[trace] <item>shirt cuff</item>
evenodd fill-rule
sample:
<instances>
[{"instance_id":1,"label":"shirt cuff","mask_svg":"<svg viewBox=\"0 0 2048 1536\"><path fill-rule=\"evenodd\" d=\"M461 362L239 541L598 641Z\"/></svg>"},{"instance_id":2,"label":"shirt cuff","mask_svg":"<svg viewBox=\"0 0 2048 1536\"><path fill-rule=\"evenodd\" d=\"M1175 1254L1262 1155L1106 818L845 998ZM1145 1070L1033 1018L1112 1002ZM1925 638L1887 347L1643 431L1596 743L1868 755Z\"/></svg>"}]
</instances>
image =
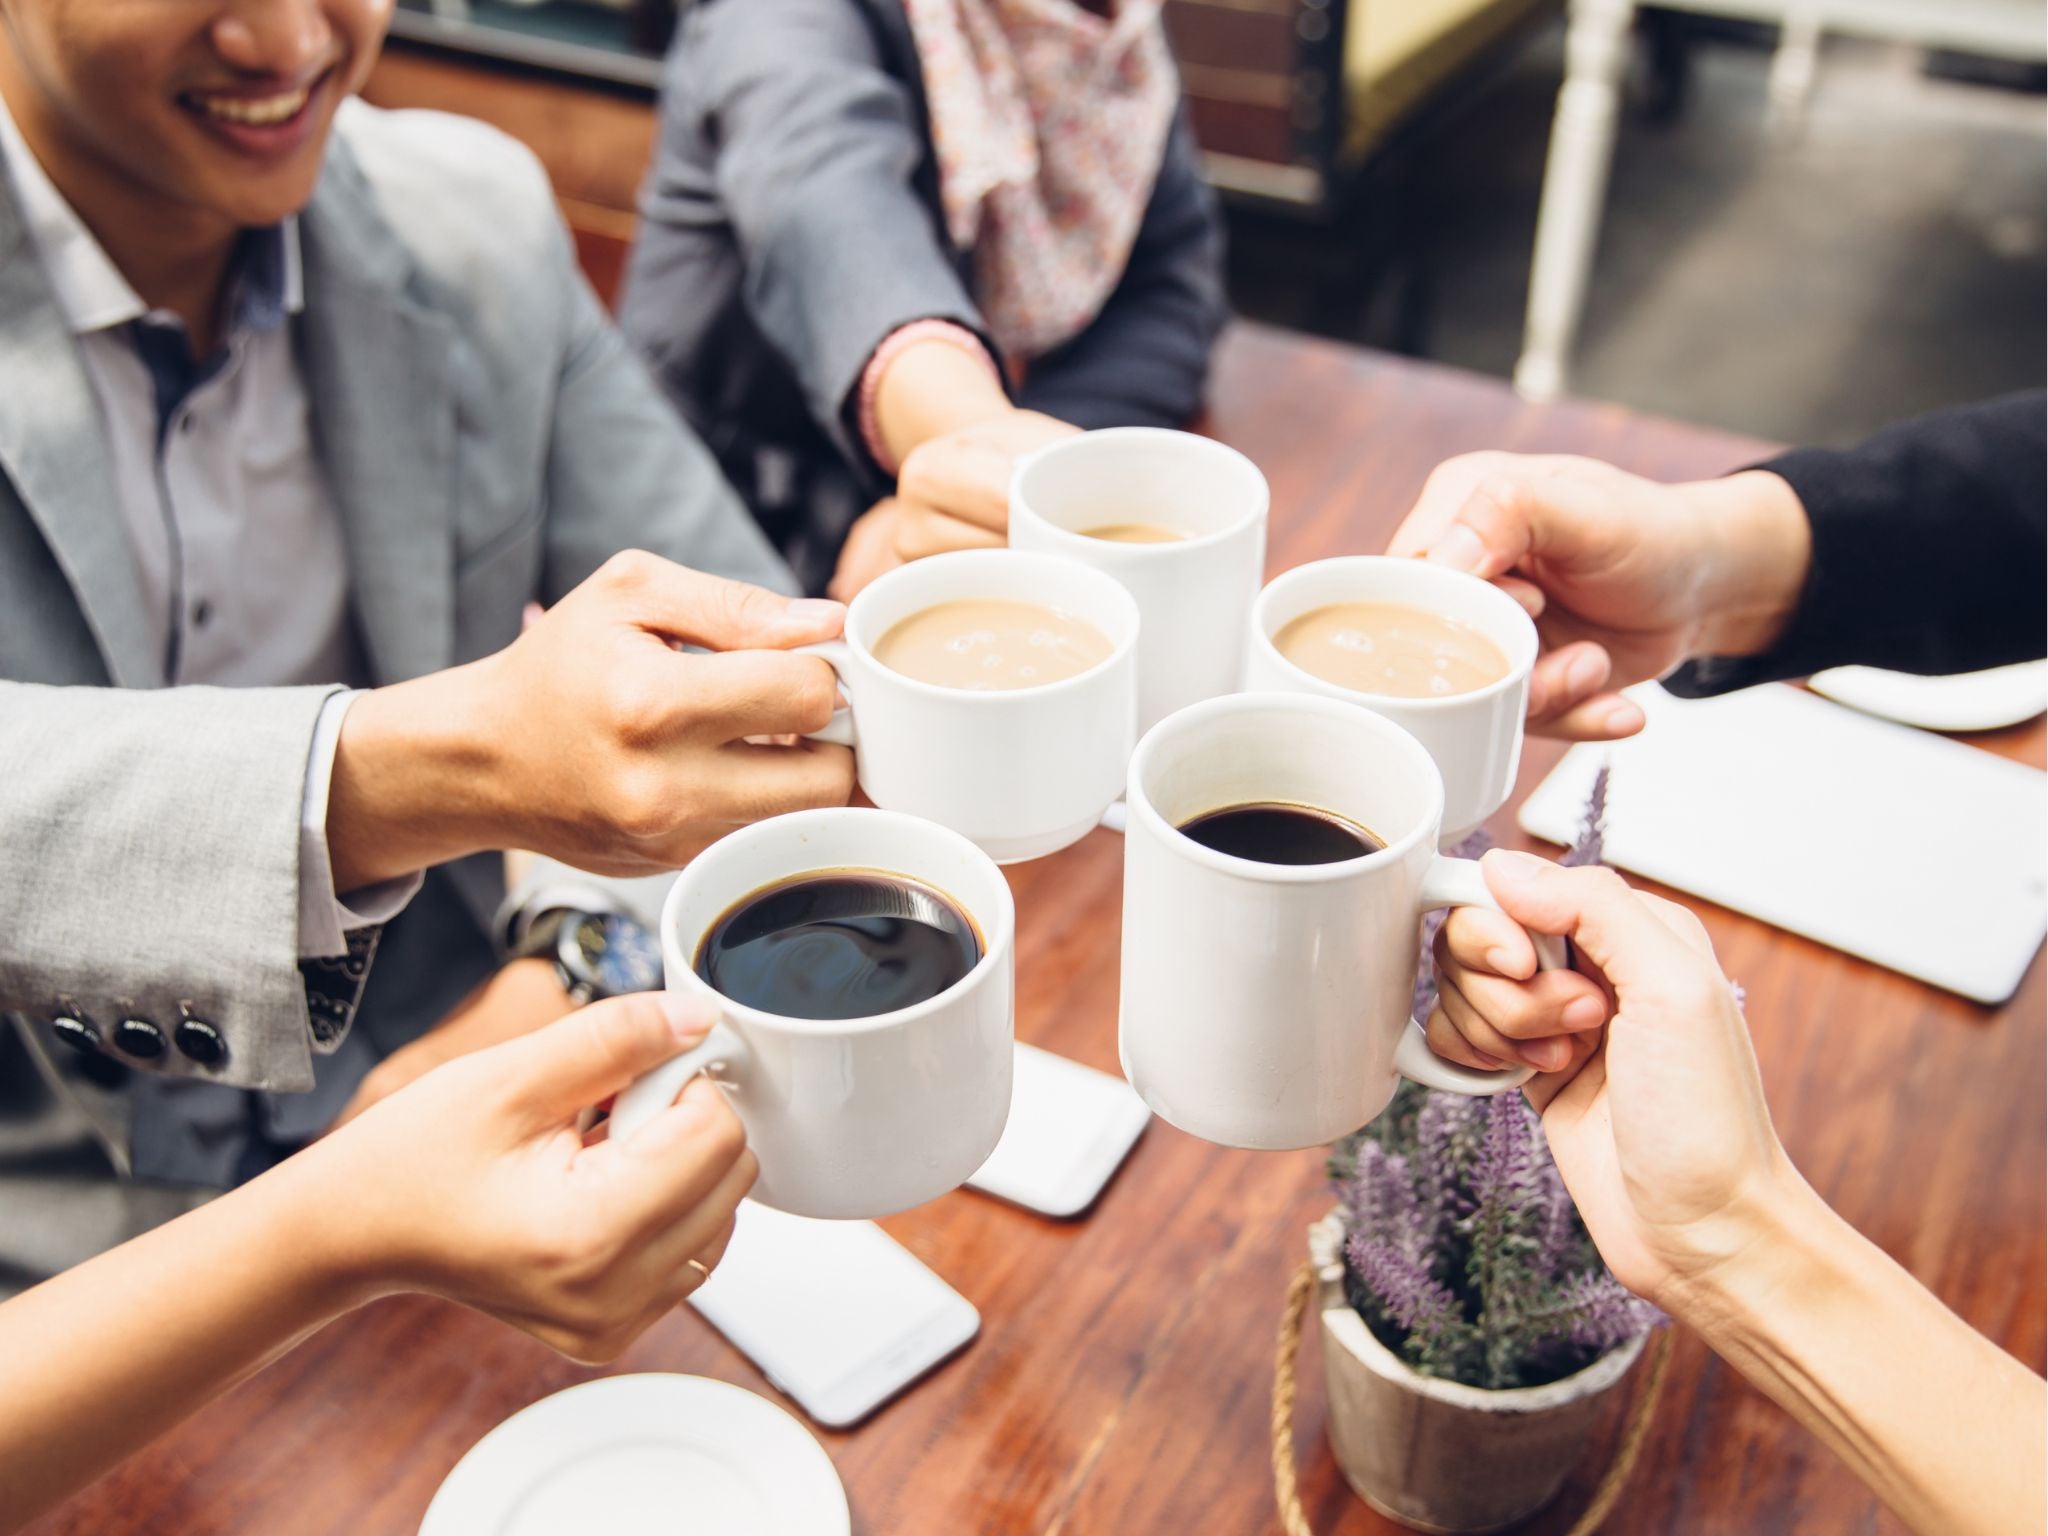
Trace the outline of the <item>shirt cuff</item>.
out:
<instances>
[{"instance_id":1,"label":"shirt cuff","mask_svg":"<svg viewBox=\"0 0 2048 1536\"><path fill-rule=\"evenodd\" d=\"M939 319L921 319L896 328L877 346L863 370L858 384L857 405L858 426L863 445L884 474L893 477L898 468L884 446L876 417L876 404L881 381L889 365L907 349L922 342L941 342L965 350L985 363L1000 387L1002 383L1001 371L981 339L972 330L951 321Z\"/></svg>"},{"instance_id":2,"label":"shirt cuff","mask_svg":"<svg viewBox=\"0 0 2048 1536\"><path fill-rule=\"evenodd\" d=\"M421 888L423 871L350 892L345 899L335 893L325 824L335 754L344 717L357 691L340 691L327 698L318 715L310 747L301 809L298 869L298 933L300 958L329 959L350 954L346 932L376 927L395 917Z\"/></svg>"}]
</instances>

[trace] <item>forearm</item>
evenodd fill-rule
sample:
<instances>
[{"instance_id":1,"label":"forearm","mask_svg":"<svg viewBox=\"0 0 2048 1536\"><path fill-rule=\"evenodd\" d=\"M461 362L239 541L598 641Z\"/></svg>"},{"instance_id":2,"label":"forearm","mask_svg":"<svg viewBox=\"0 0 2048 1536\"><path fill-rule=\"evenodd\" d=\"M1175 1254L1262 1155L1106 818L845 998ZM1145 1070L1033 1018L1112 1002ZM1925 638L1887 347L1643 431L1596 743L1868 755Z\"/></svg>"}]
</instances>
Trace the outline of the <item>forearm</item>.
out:
<instances>
[{"instance_id":1,"label":"forearm","mask_svg":"<svg viewBox=\"0 0 2048 1536\"><path fill-rule=\"evenodd\" d=\"M93 1479L371 1293L356 1255L339 1250L320 1214L332 1195L295 1159L206 1206L50 1280L0 1307L0 1351L6 1387L0 1394L0 1533L12 1531Z\"/></svg>"},{"instance_id":2,"label":"forearm","mask_svg":"<svg viewBox=\"0 0 2048 1536\"><path fill-rule=\"evenodd\" d=\"M1674 1304L1674 1311L1744 1376L1825 1441L1890 1508L1917 1531L1952 1536L1993 1536L2042 1528L2048 1509L2041 1449L2048 1432L2048 1384L1969 1327L1884 1253L1843 1221L1794 1175L1774 1199L1758 1240Z\"/></svg>"},{"instance_id":3,"label":"forearm","mask_svg":"<svg viewBox=\"0 0 2048 1536\"><path fill-rule=\"evenodd\" d=\"M336 891L355 890L492 847L510 845L492 794L499 766L488 721L476 719L480 672L492 663L486 660L371 691L355 699L344 721L335 755L327 809L328 850Z\"/></svg>"}]
</instances>

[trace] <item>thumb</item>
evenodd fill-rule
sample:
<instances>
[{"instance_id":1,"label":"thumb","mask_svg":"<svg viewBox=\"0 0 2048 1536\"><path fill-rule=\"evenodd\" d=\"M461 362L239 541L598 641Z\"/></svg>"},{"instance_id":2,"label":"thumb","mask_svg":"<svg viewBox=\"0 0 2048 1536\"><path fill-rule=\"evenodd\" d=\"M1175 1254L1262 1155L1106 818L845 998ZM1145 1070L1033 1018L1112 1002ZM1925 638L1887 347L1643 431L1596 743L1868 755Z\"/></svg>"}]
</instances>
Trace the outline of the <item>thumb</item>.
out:
<instances>
[{"instance_id":1,"label":"thumb","mask_svg":"<svg viewBox=\"0 0 2048 1536\"><path fill-rule=\"evenodd\" d=\"M593 1003L530 1035L496 1048L515 1101L543 1122L565 1118L612 1095L673 1056L702 1042L715 1020L715 1010L701 1000L666 991L630 994Z\"/></svg>"},{"instance_id":2,"label":"thumb","mask_svg":"<svg viewBox=\"0 0 2048 1536\"><path fill-rule=\"evenodd\" d=\"M1507 914L1533 931L1570 936L1576 949L1595 964L1615 990L1623 1008L1628 990L1671 979L1679 966L1696 967L1697 958L1624 880L1611 869L1596 866L1567 868L1527 853L1493 850L1481 859L1487 884Z\"/></svg>"},{"instance_id":3,"label":"thumb","mask_svg":"<svg viewBox=\"0 0 2048 1536\"><path fill-rule=\"evenodd\" d=\"M1542 542L1543 522L1552 509L1550 503L1527 481L1495 477L1481 483L1466 498L1449 523L1425 550L1427 561L1491 580L1513 569Z\"/></svg>"},{"instance_id":4,"label":"thumb","mask_svg":"<svg viewBox=\"0 0 2048 1536\"><path fill-rule=\"evenodd\" d=\"M766 588L707 574L641 551L631 551L610 559L594 578L621 600L635 623L662 636L719 651L790 647L829 640L842 633L845 606L823 599L791 599Z\"/></svg>"}]
</instances>

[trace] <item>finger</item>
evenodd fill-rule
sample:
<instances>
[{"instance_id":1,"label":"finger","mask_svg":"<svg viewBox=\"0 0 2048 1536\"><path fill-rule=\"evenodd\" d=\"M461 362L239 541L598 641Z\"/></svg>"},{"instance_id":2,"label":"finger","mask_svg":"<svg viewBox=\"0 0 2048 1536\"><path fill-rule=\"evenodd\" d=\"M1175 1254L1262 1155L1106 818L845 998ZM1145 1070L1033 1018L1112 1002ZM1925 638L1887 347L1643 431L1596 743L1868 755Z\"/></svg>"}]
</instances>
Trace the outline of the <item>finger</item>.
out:
<instances>
[{"instance_id":1,"label":"finger","mask_svg":"<svg viewBox=\"0 0 2048 1536\"><path fill-rule=\"evenodd\" d=\"M637 624L664 637L720 651L754 648L784 648L827 640L840 634L844 620L844 606L825 599L792 599L765 588L697 571L636 549L613 556L584 584L618 601Z\"/></svg>"},{"instance_id":2,"label":"finger","mask_svg":"<svg viewBox=\"0 0 2048 1536\"><path fill-rule=\"evenodd\" d=\"M515 1103L540 1123L567 1122L577 1111L597 1103L675 1055L701 1042L715 1020L714 1010L701 1001L678 994L659 992L627 995L594 1003L532 1034L480 1052L472 1060L489 1063Z\"/></svg>"},{"instance_id":3,"label":"finger","mask_svg":"<svg viewBox=\"0 0 2048 1536\"><path fill-rule=\"evenodd\" d=\"M1514 462L1514 456L1494 451L1484 451L1456 456L1441 463L1430 473L1414 504L1387 545L1386 553L1401 558L1420 558L1426 555L1435 541L1442 536L1476 485Z\"/></svg>"},{"instance_id":4,"label":"finger","mask_svg":"<svg viewBox=\"0 0 2048 1536\"><path fill-rule=\"evenodd\" d=\"M808 741L785 747L736 742L721 748L721 760L731 765L712 808L715 819L747 824L796 810L847 805L855 783L855 758L852 749L832 744Z\"/></svg>"},{"instance_id":5,"label":"finger","mask_svg":"<svg viewBox=\"0 0 2048 1536\"><path fill-rule=\"evenodd\" d=\"M1496 1026L1496 1021L1480 1011L1452 982L1446 980L1439 983L1439 1006L1455 1030L1474 1049L1501 1062L1525 1064L1539 1071L1556 1071L1567 1065L1572 1057L1569 1039L1552 1036L1523 1039L1510 1038Z\"/></svg>"},{"instance_id":6,"label":"finger","mask_svg":"<svg viewBox=\"0 0 2048 1536\"><path fill-rule=\"evenodd\" d=\"M1494 585L1511 597L1533 618L1541 618L1547 606L1547 597L1541 588L1532 582L1520 577L1505 575L1495 580Z\"/></svg>"},{"instance_id":7,"label":"finger","mask_svg":"<svg viewBox=\"0 0 2048 1536\"><path fill-rule=\"evenodd\" d=\"M1484 1071L1505 1070L1514 1063L1510 1057L1494 1057L1477 1049L1452 1023L1440 1002L1426 1022L1425 1033L1429 1046L1435 1054L1457 1064Z\"/></svg>"},{"instance_id":8,"label":"finger","mask_svg":"<svg viewBox=\"0 0 2048 1536\"><path fill-rule=\"evenodd\" d=\"M1428 561L1490 580L1513 569L1541 546L1540 522L1548 505L1534 488L1517 479L1495 474L1475 486L1441 534L1432 540L1424 556Z\"/></svg>"},{"instance_id":9,"label":"finger","mask_svg":"<svg viewBox=\"0 0 2048 1536\"><path fill-rule=\"evenodd\" d=\"M749 649L704 655L681 655L674 658L675 676L682 681L674 701L702 738L723 743L750 737L805 734L825 728L837 706L838 682L832 667L818 655L794 655L778 650Z\"/></svg>"},{"instance_id":10,"label":"finger","mask_svg":"<svg viewBox=\"0 0 2048 1536\"><path fill-rule=\"evenodd\" d=\"M1453 966L1442 977L1495 1030L1511 1040L1526 1041L1596 1031L1608 1021L1611 1011L1607 996L1593 981L1571 970L1543 971L1527 982L1507 980L1483 971L1469 971Z\"/></svg>"},{"instance_id":11,"label":"finger","mask_svg":"<svg viewBox=\"0 0 2048 1536\"><path fill-rule=\"evenodd\" d=\"M1569 710L1606 687L1613 671L1612 659L1604 647L1592 640L1575 641L1541 655L1531 672L1528 715L1532 727Z\"/></svg>"},{"instance_id":12,"label":"finger","mask_svg":"<svg viewBox=\"0 0 2048 1536\"><path fill-rule=\"evenodd\" d=\"M910 561L956 550L1006 547L1006 535L933 509L923 504L906 501L894 524L894 552L900 560Z\"/></svg>"},{"instance_id":13,"label":"finger","mask_svg":"<svg viewBox=\"0 0 2048 1536\"><path fill-rule=\"evenodd\" d=\"M587 1157L604 1160L598 1172L611 1184L622 1222L652 1234L653 1262L674 1269L708 1245L732 1215L757 1176L758 1166L746 1143L744 1129L714 1081L700 1076L687 1085L677 1101L628 1137L592 1149Z\"/></svg>"},{"instance_id":14,"label":"finger","mask_svg":"<svg viewBox=\"0 0 2048 1536\"><path fill-rule=\"evenodd\" d=\"M1539 965L1533 944L1526 932L1507 915L1482 906L1455 907L1438 932L1435 954L1439 965L1451 964L1467 969L1482 969L1520 982L1536 975Z\"/></svg>"},{"instance_id":15,"label":"finger","mask_svg":"<svg viewBox=\"0 0 2048 1536\"><path fill-rule=\"evenodd\" d=\"M1017 456L1004 447L966 435L952 435L919 447L907 456L898 475L897 494L907 508L941 516L1001 543L1006 542L1009 488ZM897 547L902 548L903 534L899 526Z\"/></svg>"},{"instance_id":16,"label":"finger","mask_svg":"<svg viewBox=\"0 0 2048 1536\"><path fill-rule=\"evenodd\" d=\"M1605 741L1622 739L1639 733L1647 723L1641 707L1619 693L1600 693L1562 714L1541 722L1532 719L1528 725L1531 732L1551 739L1571 741Z\"/></svg>"},{"instance_id":17,"label":"finger","mask_svg":"<svg viewBox=\"0 0 2048 1536\"><path fill-rule=\"evenodd\" d=\"M1576 1109L1592 1102L1605 1082L1605 1033L1590 1038L1592 1048L1585 1057L1558 1073L1537 1075L1524 1085L1524 1092L1539 1115L1544 1115L1563 1097L1565 1109Z\"/></svg>"},{"instance_id":18,"label":"finger","mask_svg":"<svg viewBox=\"0 0 2048 1536\"><path fill-rule=\"evenodd\" d=\"M1633 986L1656 985L1669 978L1674 967L1690 973L1700 960L1617 874L1603 867L1565 868L1528 854L1495 850L1485 855L1481 862L1489 888L1510 916L1539 932L1569 935L1578 949L1600 969L1619 996Z\"/></svg>"}]
</instances>

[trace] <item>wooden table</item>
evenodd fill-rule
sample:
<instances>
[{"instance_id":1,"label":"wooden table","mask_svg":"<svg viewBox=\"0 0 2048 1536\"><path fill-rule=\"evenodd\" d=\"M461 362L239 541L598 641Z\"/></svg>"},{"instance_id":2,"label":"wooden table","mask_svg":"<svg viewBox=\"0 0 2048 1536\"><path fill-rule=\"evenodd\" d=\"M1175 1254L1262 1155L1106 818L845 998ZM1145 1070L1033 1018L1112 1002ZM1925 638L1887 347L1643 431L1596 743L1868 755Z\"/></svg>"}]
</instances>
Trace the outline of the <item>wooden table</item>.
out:
<instances>
[{"instance_id":1,"label":"wooden table","mask_svg":"<svg viewBox=\"0 0 2048 1536\"><path fill-rule=\"evenodd\" d=\"M845 1481L862 1535L1245 1536L1274 1530L1266 1414L1277 1313L1308 1224L1330 1205L1317 1153L1255 1154L1213 1148L1155 1122L1091 1216L1069 1223L1046 1221L964 1191L884 1224L982 1310L982 1337L862 1428L821 1435ZM2044 1047L2041 963L2007 1009L1985 1010L1739 916L1704 912L1724 965L1745 984L1769 1097L1791 1155L1825 1197L1974 1324L2037 1370L2044 1364ZM506 1328L447 1304L402 1298L342 1320L34 1528L35 1532L379 1536L413 1532L438 1482L479 1436L526 1403L593 1376ZM1743 464L1763 446L1606 407L1526 404L1492 381L1246 327L1229 336L1218 364L1211 429L1262 464L1274 486L1272 570L1336 552L1378 550L1437 460L1476 447L1588 452L1657 477L1705 476ZM1611 1533L1865 1532L1893 1526L1876 1502L1814 1441L1689 1337L1679 1340L1666 1401ZM1121 844L1102 832L1060 856L1012 871L1019 909L1019 1036L1113 1072ZM1319 1532L1394 1531L1349 1494L1324 1444L1320 1367L1310 1351L1296 1431L1307 1505ZM613 1369L703 1373L777 1396L703 1321L685 1311L652 1330ZM1581 1505L1596 1469L1585 1468L1531 1531L1561 1532ZM1982 744L2039 765L2045 741L2039 721ZM1554 763L1557 748L1537 742L1526 755L1524 792ZM1872 1339L1873 1350L1912 1348L1912 1340ZM1494 830L1520 844L1505 813Z\"/></svg>"}]
</instances>

